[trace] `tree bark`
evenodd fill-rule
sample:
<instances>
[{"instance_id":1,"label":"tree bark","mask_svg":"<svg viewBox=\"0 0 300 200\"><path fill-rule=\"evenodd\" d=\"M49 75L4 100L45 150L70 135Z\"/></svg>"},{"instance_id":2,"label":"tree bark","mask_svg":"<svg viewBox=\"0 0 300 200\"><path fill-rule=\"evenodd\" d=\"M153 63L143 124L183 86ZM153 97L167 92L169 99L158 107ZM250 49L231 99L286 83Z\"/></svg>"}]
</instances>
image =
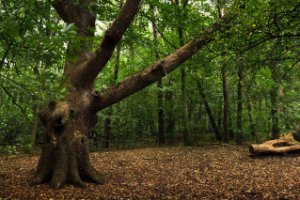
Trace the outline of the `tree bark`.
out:
<instances>
[{"instance_id":1,"label":"tree bark","mask_svg":"<svg viewBox=\"0 0 300 200\"><path fill-rule=\"evenodd\" d=\"M299 138L299 133L294 132L292 133L286 134L286 135L278 139L272 140L267 141L261 144L253 144L249 146L249 150L252 155L267 154L277 154L298 153L300 152L300 145L298 140L297 142L298 136Z\"/></svg>"},{"instance_id":2,"label":"tree bark","mask_svg":"<svg viewBox=\"0 0 300 200\"><path fill-rule=\"evenodd\" d=\"M73 1L65 1L57 0L52 4L62 18L67 23L74 23L77 29L78 40L73 43L80 43L80 49L74 48L72 41L68 47L67 58L65 65L64 72L67 88L66 102L60 103L50 102L48 108L44 109L40 112L40 117L46 128L46 139L35 175L31 181L33 185L49 181L52 188L60 188L65 182L69 182L73 184L82 187L86 185L82 182L85 180L101 184L104 180L101 174L97 173L90 163L88 152L88 132L97 122L96 112L91 112L91 103L94 98L93 80L97 74L90 74L99 72L109 59L116 45L134 17L139 7L140 1L127 1L121 10L118 16L106 33L101 45L95 53L91 52L93 41L95 22L95 17L88 9L90 1L80 1L80 4L74 4ZM84 78L85 73L90 75ZM95 65L91 67L91 61ZM100 56L95 59L95 55Z\"/></svg>"},{"instance_id":3,"label":"tree bark","mask_svg":"<svg viewBox=\"0 0 300 200\"><path fill-rule=\"evenodd\" d=\"M158 61L141 71L134 74L118 84L100 93L94 89L94 81L98 74L103 68L111 57L114 50L126 30L134 18L140 6L141 0L128 0L121 9L117 17L109 28L105 33L103 40L95 52L91 52L93 44L93 39L95 27L95 17L89 10L89 5L92 1L86 0L79 1L77 5L72 0L57 0L53 2L53 6L64 21L69 24L73 22L77 29L78 41L71 42L68 48L67 57L64 69L67 91L66 98L66 102L50 102L47 108L41 109L38 114L46 129L45 134L45 143L39 161L36 172L31 182L33 185L49 181L52 188L60 188L67 182L82 187L86 186L83 181L89 181L101 184L105 181L102 176L92 166L89 159L88 138L89 131L97 122L97 112L127 97L132 94L157 81L175 69L187 60L199 49L213 40L215 32L223 28L229 28L231 25L230 21L235 17L232 16L224 17L206 29L203 33L192 40L167 57ZM75 48L73 44L80 44L80 48Z\"/></svg>"}]
</instances>

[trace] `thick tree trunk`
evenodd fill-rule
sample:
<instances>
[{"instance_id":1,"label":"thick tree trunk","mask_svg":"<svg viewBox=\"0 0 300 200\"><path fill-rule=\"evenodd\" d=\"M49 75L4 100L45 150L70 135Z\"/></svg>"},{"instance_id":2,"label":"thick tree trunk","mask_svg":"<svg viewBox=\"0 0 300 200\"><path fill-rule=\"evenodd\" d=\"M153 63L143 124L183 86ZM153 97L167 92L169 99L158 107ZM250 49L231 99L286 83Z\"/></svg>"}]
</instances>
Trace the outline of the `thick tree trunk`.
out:
<instances>
[{"instance_id":1,"label":"thick tree trunk","mask_svg":"<svg viewBox=\"0 0 300 200\"><path fill-rule=\"evenodd\" d=\"M82 115L76 110L70 107L68 103L62 102L58 103L54 102L50 102L47 108L39 111L40 118L46 128L46 133L45 142L39 162L34 176L30 183L34 185L49 181L52 188L60 188L64 183L68 182L81 187L85 187L84 180L102 184L104 181L101 175L97 173L95 169L91 165L89 158L88 140L86 131L87 129L83 125Z\"/></svg>"},{"instance_id":2,"label":"thick tree trunk","mask_svg":"<svg viewBox=\"0 0 300 200\"><path fill-rule=\"evenodd\" d=\"M103 178L92 166L89 159L88 138L89 131L97 122L97 112L123 99L157 81L175 69L189 58L199 49L210 42L214 39L214 33L222 28L226 25L231 26L230 22L235 16L224 17L220 20L209 27L204 32L176 51L163 59L154 63L143 70L134 74L116 85L100 93L94 90L94 82L96 77L104 67L111 57L114 50L136 14L140 6L141 0L128 0L121 9L118 16L106 32L101 43L95 52L91 52L93 44L93 39L95 27L95 16L88 10L90 6L91 1L80 1L76 3L70 0L57 0L53 2L53 6L64 21L69 24L75 24L77 31L78 41L70 43L67 54L67 60L65 64L64 73L67 89L66 102L50 102L48 107L39 111L40 118L46 129L46 138L45 142L35 175L31 181L33 185L49 181L52 188L59 188L66 182L83 187L85 186L83 181L89 181L97 183L103 183ZM80 46L80 48L75 48L75 46Z\"/></svg>"}]
</instances>

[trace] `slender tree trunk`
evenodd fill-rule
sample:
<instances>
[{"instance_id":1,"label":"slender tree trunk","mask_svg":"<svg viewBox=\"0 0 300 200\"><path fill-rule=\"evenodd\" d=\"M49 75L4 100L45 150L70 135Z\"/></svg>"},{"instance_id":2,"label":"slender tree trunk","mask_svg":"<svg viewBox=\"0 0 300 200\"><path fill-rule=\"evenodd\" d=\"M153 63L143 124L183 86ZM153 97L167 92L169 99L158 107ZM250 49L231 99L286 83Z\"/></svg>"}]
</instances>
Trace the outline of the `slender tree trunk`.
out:
<instances>
[{"instance_id":1,"label":"slender tree trunk","mask_svg":"<svg viewBox=\"0 0 300 200\"><path fill-rule=\"evenodd\" d=\"M36 142L37 131L38 131L39 120L38 116L34 116L34 117L31 130L31 144L33 148Z\"/></svg>"},{"instance_id":2,"label":"slender tree trunk","mask_svg":"<svg viewBox=\"0 0 300 200\"><path fill-rule=\"evenodd\" d=\"M225 58L226 60L226 53L225 51L222 55L223 61L223 65L221 70L223 89L223 138L224 142L228 143L232 133L230 129L231 128L230 124L231 126L229 111L230 113L230 107L228 83L228 76L226 63ZM219 0L217 0L217 5L218 15L219 19L223 18L224 14L223 6L221 1Z\"/></svg>"},{"instance_id":3,"label":"slender tree trunk","mask_svg":"<svg viewBox=\"0 0 300 200\"><path fill-rule=\"evenodd\" d=\"M161 80L157 82L157 86L158 90L157 94L157 98L158 116L158 141L159 145L165 144L165 128L164 111L164 102L162 88L162 82Z\"/></svg>"},{"instance_id":4,"label":"slender tree trunk","mask_svg":"<svg viewBox=\"0 0 300 200\"><path fill-rule=\"evenodd\" d=\"M162 80L158 80L160 81L157 81L157 100L158 120L158 144L160 145L165 144L165 130L164 111L164 95L162 91L163 85ZM155 58L156 62L157 61L161 58L160 57L158 49L158 32L156 26L155 13L155 9L152 5L151 7L152 13L152 19L151 24L152 22L153 39Z\"/></svg>"},{"instance_id":5,"label":"slender tree trunk","mask_svg":"<svg viewBox=\"0 0 300 200\"><path fill-rule=\"evenodd\" d=\"M279 137L280 132L279 123L279 109L278 92L278 86L273 87L270 92L271 106L272 106L271 109L272 128L272 138L274 139L278 139Z\"/></svg>"},{"instance_id":6,"label":"slender tree trunk","mask_svg":"<svg viewBox=\"0 0 300 200\"><path fill-rule=\"evenodd\" d=\"M248 102L247 100L248 106L247 104L248 110L248 115L250 127L251 137L252 135L252 139L253 141L256 137L256 130L255 130L256 128L255 121L253 113L253 106L250 94L249 95L248 93L247 98Z\"/></svg>"},{"instance_id":7,"label":"slender tree trunk","mask_svg":"<svg viewBox=\"0 0 300 200\"><path fill-rule=\"evenodd\" d=\"M215 119L210 108L209 103L207 100L203 87L201 85L199 80L197 80L197 84L200 95L202 97L203 103L205 107L207 114L208 115L211 126L213 128L216 138L218 141L222 141L222 137Z\"/></svg>"},{"instance_id":8,"label":"slender tree trunk","mask_svg":"<svg viewBox=\"0 0 300 200\"><path fill-rule=\"evenodd\" d=\"M113 109L112 106L110 106L107 111L105 120L104 121L104 141L103 146L104 148L108 148L110 147L111 129L112 131L111 124L111 118L113 113ZM116 51L115 62L113 79L111 85L115 85L116 82L118 78L119 67L120 57L121 48L121 44L120 42L117 46ZM120 9L123 5L123 0L121 0L120 3Z\"/></svg>"},{"instance_id":9,"label":"slender tree trunk","mask_svg":"<svg viewBox=\"0 0 300 200\"><path fill-rule=\"evenodd\" d=\"M222 98L224 97L219 97L218 103L217 118L217 124L220 130L223 130L222 121L222 116L223 112L222 114L223 108L223 103Z\"/></svg>"},{"instance_id":10,"label":"slender tree trunk","mask_svg":"<svg viewBox=\"0 0 300 200\"><path fill-rule=\"evenodd\" d=\"M183 133L184 145L192 145L192 141L190 136L189 125L189 115L187 98L186 79L186 71L184 67L183 66L180 70L181 78L181 98L183 122ZM180 19L180 6L178 1L177 4L177 11L179 15L179 22L178 33L179 43L181 47L184 43L183 30ZM182 8L185 9L185 7Z\"/></svg>"},{"instance_id":11,"label":"slender tree trunk","mask_svg":"<svg viewBox=\"0 0 300 200\"><path fill-rule=\"evenodd\" d=\"M222 74L223 92L223 138L224 142L228 143L229 141L229 94L228 89L227 70L225 65L224 65L221 70Z\"/></svg>"},{"instance_id":12,"label":"slender tree trunk","mask_svg":"<svg viewBox=\"0 0 300 200\"><path fill-rule=\"evenodd\" d=\"M279 67L277 63L273 63L273 66L271 66L272 74L272 78L274 82L274 86L272 87L270 92L271 108L272 130L272 138L275 139L279 138L280 133L279 122L279 93L280 89L279 76Z\"/></svg>"},{"instance_id":13,"label":"slender tree trunk","mask_svg":"<svg viewBox=\"0 0 300 200\"><path fill-rule=\"evenodd\" d=\"M243 96L242 91L243 73L243 69L240 65L238 68L238 76L237 93L237 126L236 139L236 143L237 145L241 145L243 141L242 128L243 116L242 111L243 113Z\"/></svg>"},{"instance_id":14,"label":"slender tree trunk","mask_svg":"<svg viewBox=\"0 0 300 200\"><path fill-rule=\"evenodd\" d=\"M181 99L183 115L183 134L184 144L187 145L192 145L192 142L190 136L189 127L188 122L189 124L189 116L188 111L187 98L186 81L186 72L184 68L181 68Z\"/></svg>"},{"instance_id":15,"label":"slender tree trunk","mask_svg":"<svg viewBox=\"0 0 300 200\"><path fill-rule=\"evenodd\" d=\"M111 129L111 119L113 112L113 108L114 107L110 106L107 111L105 120L104 121L104 139L103 146L104 148L108 148L110 147ZM114 70L114 74L112 82L112 84L113 86L116 82L118 78L119 64L120 60L121 44L118 44L117 48L116 49L115 63Z\"/></svg>"},{"instance_id":16,"label":"slender tree trunk","mask_svg":"<svg viewBox=\"0 0 300 200\"><path fill-rule=\"evenodd\" d=\"M165 95L167 112L166 111L167 116L166 116L167 118L166 123L167 121L166 128L166 134L168 137L168 143L172 145L173 144L175 143L174 133L175 123L176 125L176 120L174 114L174 94L172 90L168 90ZM169 80L169 85L172 85L171 80Z\"/></svg>"},{"instance_id":17,"label":"slender tree trunk","mask_svg":"<svg viewBox=\"0 0 300 200\"><path fill-rule=\"evenodd\" d=\"M106 112L106 116L104 120L104 130L103 135L104 133L103 142L103 147L105 148L109 148L110 146L111 130L111 121L112 111L112 107L109 107Z\"/></svg>"}]
</instances>

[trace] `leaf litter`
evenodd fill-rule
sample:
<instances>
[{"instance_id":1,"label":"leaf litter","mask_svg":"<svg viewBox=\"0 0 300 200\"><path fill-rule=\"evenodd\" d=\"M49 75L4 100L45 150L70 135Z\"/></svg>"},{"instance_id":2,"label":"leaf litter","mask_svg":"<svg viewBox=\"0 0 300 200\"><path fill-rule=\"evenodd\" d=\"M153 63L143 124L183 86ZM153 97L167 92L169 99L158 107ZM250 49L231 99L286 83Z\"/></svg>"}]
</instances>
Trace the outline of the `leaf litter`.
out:
<instances>
[{"instance_id":1,"label":"leaf litter","mask_svg":"<svg viewBox=\"0 0 300 200\"><path fill-rule=\"evenodd\" d=\"M33 174L38 160L39 155L0 156L0 199L123 199L220 199L286 199L293 200L300 199L300 175L300 156L289 156L253 158L248 157L248 148L225 145L219 146L189 147L173 147L153 148L100 152L90 154L91 160L96 169L105 174L107 180L104 185L99 185L88 183L87 188L83 189L68 185L59 190L53 190L46 184L30 187L27 182Z\"/></svg>"}]
</instances>

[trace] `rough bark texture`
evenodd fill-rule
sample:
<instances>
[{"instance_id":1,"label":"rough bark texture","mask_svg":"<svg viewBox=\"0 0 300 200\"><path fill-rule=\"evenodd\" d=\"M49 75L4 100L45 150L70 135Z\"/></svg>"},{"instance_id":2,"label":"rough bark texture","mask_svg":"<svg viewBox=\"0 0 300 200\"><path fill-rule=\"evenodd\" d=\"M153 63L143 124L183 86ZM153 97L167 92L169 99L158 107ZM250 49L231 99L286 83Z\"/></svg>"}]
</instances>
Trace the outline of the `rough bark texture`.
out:
<instances>
[{"instance_id":1,"label":"rough bark texture","mask_svg":"<svg viewBox=\"0 0 300 200\"><path fill-rule=\"evenodd\" d=\"M139 8L140 0L135 0L127 1L114 22L106 32L103 41L95 53L91 52L93 41L95 22L95 17L88 9L89 5L92 1L80 1L78 5L71 1L65 1L57 0L52 4L58 13L66 23L74 23L77 29L78 40L74 43L80 43L80 48L74 48L72 42L68 45L67 59L65 65L64 72L67 88L66 102L56 103L51 101L48 107L39 112L40 117L46 128L46 138L45 142L36 172L31 181L32 186L33 185L49 181L52 188L60 188L64 183L68 182L81 187L85 186L83 181L89 181L101 184L105 181L100 174L91 166L89 159L88 139L89 131L97 122L96 110L93 109L92 103L95 98L96 94L93 87L93 83L98 73L104 66L110 58L115 47L130 24Z\"/></svg>"},{"instance_id":2,"label":"rough bark texture","mask_svg":"<svg viewBox=\"0 0 300 200\"><path fill-rule=\"evenodd\" d=\"M47 108L40 110L39 115L46 129L46 139L36 172L30 184L38 184L49 181L52 188L60 188L64 183L68 182L81 187L85 187L83 181L91 181L97 183L103 183L103 177L90 165L88 143L88 137L90 129L97 123L97 112L125 98L162 78L188 59L199 49L213 40L214 32L231 25L232 16L225 17L220 20L209 27L202 34L195 38L172 54L161 60L156 62L143 70L129 77L120 83L100 93L94 89L94 82L96 77L110 59L115 48L124 33L132 21L140 6L141 0L128 0L121 9L117 17L105 34L101 43L95 52L91 52L93 44L93 40L95 24L95 16L88 10L91 0L81 0L76 4L70 0L56 0L52 4L63 20L67 23L74 23L77 29L78 39L74 44L80 42L80 48L75 48L72 42L68 45L67 59L65 64L64 73L67 89L66 102L50 102Z\"/></svg>"},{"instance_id":3,"label":"rough bark texture","mask_svg":"<svg viewBox=\"0 0 300 200\"><path fill-rule=\"evenodd\" d=\"M87 180L93 182L101 184L104 180L101 175L97 173L95 169L91 165L89 160L88 141L86 134L76 125L80 116L75 109L71 108L68 103L62 102L57 103L55 102L50 102L47 108L39 111L39 116L41 120L46 128L46 133L45 144L42 150L42 153L34 176L31 182L32 185L39 184L49 181L51 186L56 189L60 188L64 183L68 182L81 187L85 187L83 180Z\"/></svg>"},{"instance_id":4,"label":"rough bark texture","mask_svg":"<svg viewBox=\"0 0 300 200\"><path fill-rule=\"evenodd\" d=\"M262 154L279 154L296 153L300 153L300 149L299 138L300 134L296 132L291 133L287 134L286 135L278 139L272 140L270 140L261 144L253 144L249 146L249 149L250 153L255 155Z\"/></svg>"}]
</instances>

